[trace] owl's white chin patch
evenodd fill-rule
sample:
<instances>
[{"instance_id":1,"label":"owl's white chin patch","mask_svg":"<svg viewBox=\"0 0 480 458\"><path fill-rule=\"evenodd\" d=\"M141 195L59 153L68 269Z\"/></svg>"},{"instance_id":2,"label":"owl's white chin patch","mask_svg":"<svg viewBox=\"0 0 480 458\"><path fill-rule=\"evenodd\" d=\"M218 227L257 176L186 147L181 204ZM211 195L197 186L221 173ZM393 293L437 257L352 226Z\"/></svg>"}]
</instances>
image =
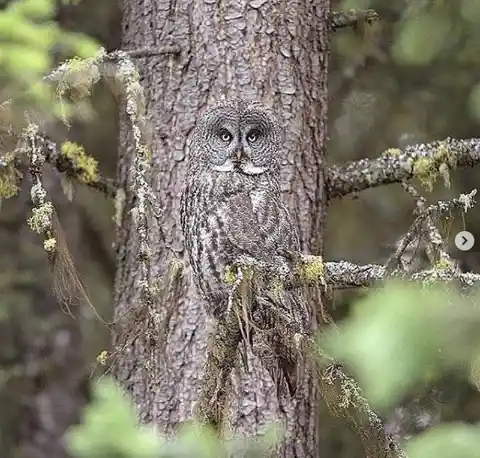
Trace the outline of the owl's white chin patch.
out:
<instances>
[{"instance_id":1,"label":"owl's white chin patch","mask_svg":"<svg viewBox=\"0 0 480 458\"><path fill-rule=\"evenodd\" d=\"M249 161L246 163L242 163L240 167L243 173L250 175L255 175L264 173L269 169L266 167L259 167L255 166Z\"/></svg>"},{"instance_id":2,"label":"owl's white chin patch","mask_svg":"<svg viewBox=\"0 0 480 458\"><path fill-rule=\"evenodd\" d=\"M237 164L228 158L223 164L219 165L212 166L212 169L219 172L230 172L235 171L243 173L249 175L255 175L264 173L269 169L266 167L258 167L253 165L250 161L242 162L239 164Z\"/></svg>"},{"instance_id":3,"label":"owl's white chin patch","mask_svg":"<svg viewBox=\"0 0 480 458\"><path fill-rule=\"evenodd\" d=\"M212 166L212 169L216 171L223 172L229 172L234 170L235 166L235 164L229 159L227 159L223 164L219 165Z\"/></svg>"}]
</instances>

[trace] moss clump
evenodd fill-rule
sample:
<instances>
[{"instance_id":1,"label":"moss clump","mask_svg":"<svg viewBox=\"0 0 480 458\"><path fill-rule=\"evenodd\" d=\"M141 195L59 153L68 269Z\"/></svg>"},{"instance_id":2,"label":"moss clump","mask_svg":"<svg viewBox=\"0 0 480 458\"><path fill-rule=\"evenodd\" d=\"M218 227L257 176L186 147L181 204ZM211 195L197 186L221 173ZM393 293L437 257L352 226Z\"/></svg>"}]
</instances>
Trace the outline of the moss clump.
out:
<instances>
[{"instance_id":1,"label":"moss clump","mask_svg":"<svg viewBox=\"0 0 480 458\"><path fill-rule=\"evenodd\" d=\"M440 259L435 265L435 269L444 271L450 269L455 266L454 265L452 262L447 259Z\"/></svg>"},{"instance_id":2,"label":"moss clump","mask_svg":"<svg viewBox=\"0 0 480 458\"><path fill-rule=\"evenodd\" d=\"M74 166L78 169L79 173L78 179L85 184L99 181L98 180L98 163L96 159L86 154L84 149L82 146L72 142L66 141L61 146L61 150L62 154L73 162Z\"/></svg>"},{"instance_id":3,"label":"moss clump","mask_svg":"<svg viewBox=\"0 0 480 458\"><path fill-rule=\"evenodd\" d=\"M414 162L413 171L414 175L418 178L423 186L429 191L433 191L433 186L437 178L437 173L435 161L431 158L421 157Z\"/></svg>"},{"instance_id":4,"label":"moss clump","mask_svg":"<svg viewBox=\"0 0 480 458\"><path fill-rule=\"evenodd\" d=\"M301 276L304 281L309 284L323 283L325 265L324 267L323 259L319 256L307 256L300 268L301 270Z\"/></svg>"},{"instance_id":5,"label":"moss clump","mask_svg":"<svg viewBox=\"0 0 480 458\"><path fill-rule=\"evenodd\" d=\"M97 64L91 61L76 57L65 63L62 69L62 76L59 80L56 92L57 92L58 97L63 97L67 92L72 100L77 101L90 95L92 86L100 80L101 75Z\"/></svg>"},{"instance_id":6,"label":"moss clump","mask_svg":"<svg viewBox=\"0 0 480 458\"><path fill-rule=\"evenodd\" d=\"M432 191L435 183L438 177L441 176L446 187L450 187L450 171L456 167L455 155L451 147L446 140L438 143L431 157L420 157L414 162L413 169L414 174L428 191Z\"/></svg>"},{"instance_id":7,"label":"moss clump","mask_svg":"<svg viewBox=\"0 0 480 458\"><path fill-rule=\"evenodd\" d=\"M225 270L224 277L224 279L225 283L229 284L233 284L235 282L236 278L236 269L231 266L227 266Z\"/></svg>"}]
</instances>

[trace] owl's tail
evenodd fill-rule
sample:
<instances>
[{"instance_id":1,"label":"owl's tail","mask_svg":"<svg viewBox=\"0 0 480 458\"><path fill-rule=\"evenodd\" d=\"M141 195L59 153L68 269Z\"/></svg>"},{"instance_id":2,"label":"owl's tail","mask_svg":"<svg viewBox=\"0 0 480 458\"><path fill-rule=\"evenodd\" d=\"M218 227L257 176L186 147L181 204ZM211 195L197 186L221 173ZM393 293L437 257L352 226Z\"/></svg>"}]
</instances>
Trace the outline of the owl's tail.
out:
<instances>
[{"instance_id":1,"label":"owl's tail","mask_svg":"<svg viewBox=\"0 0 480 458\"><path fill-rule=\"evenodd\" d=\"M289 395L294 398L298 385L300 377L300 369L301 365L297 363L299 362L289 360L284 358L280 358L278 364L283 376L288 389ZM276 381L277 391L279 394L282 390L281 381L280 379Z\"/></svg>"},{"instance_id":2,"label":"owl's tail","mask_svg":"<svg viewBox=\"0 0 480 458\"><path fill-rule=\"evenodd\" d=\"M278 335L266 333L255 333L252 340L252 348L255 355L258 356L264 367L270 375L276 387L278 394L284 393L286 388L290 397L294 397L303 374L303 362L299 354L290 352L292 351L286 348L282 341L278 339Z\"/></svg>"}]
</instances>

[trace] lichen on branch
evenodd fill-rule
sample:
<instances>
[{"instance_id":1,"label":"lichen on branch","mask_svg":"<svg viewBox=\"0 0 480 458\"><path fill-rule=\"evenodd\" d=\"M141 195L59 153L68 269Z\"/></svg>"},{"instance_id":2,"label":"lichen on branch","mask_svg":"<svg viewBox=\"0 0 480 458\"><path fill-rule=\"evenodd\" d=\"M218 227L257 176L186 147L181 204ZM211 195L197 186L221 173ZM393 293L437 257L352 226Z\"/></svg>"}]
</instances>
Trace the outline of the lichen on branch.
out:
<instances>
[{"instance_id":1,"label":"lichen on branch","mask_svg":"<svg viewBox=\"0 0 480 458\"><path fill-rule=\"evenodd\" d=\"M331 166L326 173L326 185L329 199L337 198L367 189L393 183L397 183L417 177L427 188L431 188L438 177L442 177L448 182L449 172L455 168L476 166L480 163L480 138L457 140L450 137L444 140L409 146L404 149L389 149L377 158L353 161L343 165Z\"/></svg>"},{"instance_id":2,"label":"lichen on branch","mask_svg":"<svg viewBox=\"0 0 480 458\"><path fill-rule=\"evenodd\" d=\"M54 266L57 253L57 242L54 235L53 222L54 209L53 205L47 198L47 192L42 183L42 168L45 161L45 156L43 150L37 144L38 126L31 122L23 132L24 147L30 161L29 170L33 183L31 190L31 199L33 204L32 215L28 220L29 227L37 233L43 236L44 242L44 248L51 266Z\"/></svg>"}]
</instances>

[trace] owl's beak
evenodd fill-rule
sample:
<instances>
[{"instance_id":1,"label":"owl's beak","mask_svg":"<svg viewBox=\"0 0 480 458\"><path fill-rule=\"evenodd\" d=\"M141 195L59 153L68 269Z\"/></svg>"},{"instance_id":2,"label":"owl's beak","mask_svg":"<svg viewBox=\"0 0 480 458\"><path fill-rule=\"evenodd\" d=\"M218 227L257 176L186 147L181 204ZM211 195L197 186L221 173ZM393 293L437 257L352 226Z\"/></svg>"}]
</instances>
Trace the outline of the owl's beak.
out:
<instances>
[{"instance_id":1,"label":"owl's beak","mask_svg":"<svg viewBox=\"0 0 480 458\"><path fill-rule=\"evenodd\" d=\"M234 154L235 160L236 158L239 162L241 160L244 154L243 155L243 150L242 148L238 148L235 152Z\"/></svg>"}]
</instances>

